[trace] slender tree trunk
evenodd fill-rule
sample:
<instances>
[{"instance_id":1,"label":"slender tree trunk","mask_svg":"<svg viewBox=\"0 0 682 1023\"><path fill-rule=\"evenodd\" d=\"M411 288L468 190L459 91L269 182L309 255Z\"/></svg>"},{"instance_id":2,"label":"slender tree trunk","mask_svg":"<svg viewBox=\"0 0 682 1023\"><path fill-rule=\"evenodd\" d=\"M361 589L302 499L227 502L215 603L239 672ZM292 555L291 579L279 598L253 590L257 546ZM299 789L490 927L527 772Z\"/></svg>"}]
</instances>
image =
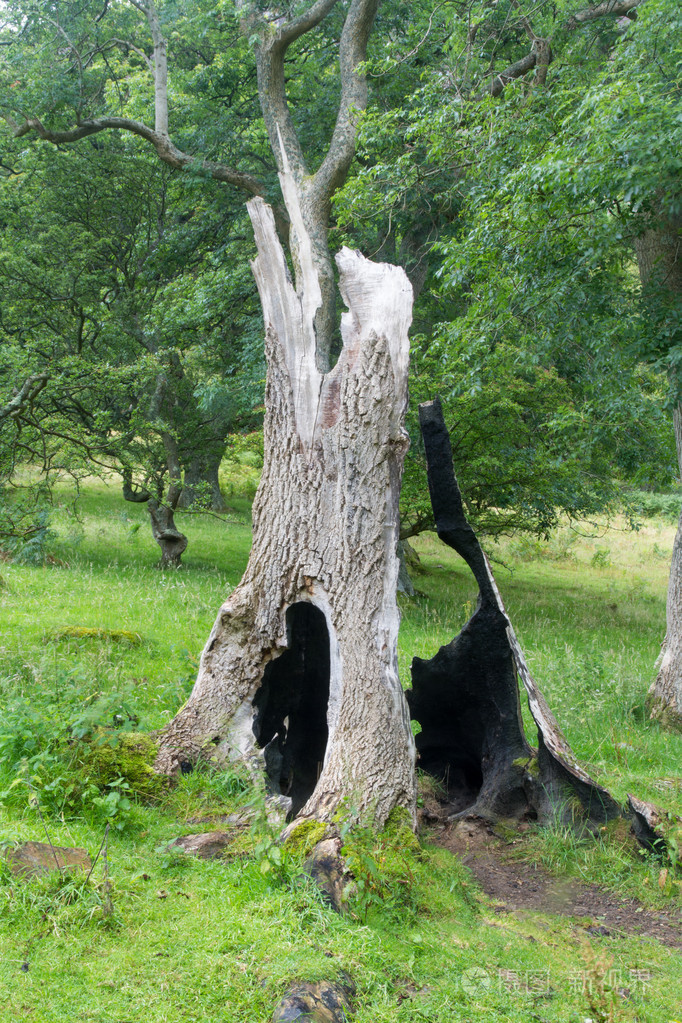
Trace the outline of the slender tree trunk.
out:
<instances>
[{"instance_id":1,"label":"slender tree trunk","mask_svg":"<svg viewBox=\"0 0 682 1023\"><path fill-rule=\"evenodd\" d=\"M664 640L658 673L649 693L648 704L651 716L665 726L682 731L682 515L681 511L673 547L666 605L666 635ZM679 468L682 477L682 408L679 403L674 408L673 415Z\"/></svg>"},{"instance_id":2,"label":"slender tree trunk","mask_svg":"<svg viewBox=\"0 0 682 1023\"><path fill-rule=\"evenodd\" d=\"M158 564L159 569L180 568L181 558L188 545L187 537L178 530L173 517L183 490L177 441L170 433L163 433L162 437L170 479L165 501L151 497L148 503L153 537L161 550L161 558Z\"/></svg>"},{"instance_id":3,"label":"slender tree trunk","mask_svg":"<svg viewBox=\"0 0 682 1023\"><path fill-rule=\"evenodd\" d=\"M203 756L263 758L271 791L283 801L289 815L331 820L342 803L382 822L394 806L415 807L414 747L408 711L397 673L398 612L396 602L399 489L407 438L402 426L407 397L408 337L413 293L401 269L373 263L344 248L338 255L341 294L348 307L342 321L343 350L333 371L321 372L316 358L315 318L322 298L312 253L299 233L299 292L292 286L270 208L257 199L249 204L258 251L254 267L265 317L267 369L264 468L253 511L253 548L243 580L221 609L202 656L198 679L189 700L162 735L157 770L183 770Z\"/></svg>"},{"instance_id":4,"label":"slender tree trunk","mask_svg":"<svg viewBox=\"0 0 682 1023\"><path fill-rule=\"evenodd\" d=\"M672 554L666 609L666 631L658 674L650 690L648 701L651 716L667 727L682 730L682 510L681 512ZM670 216L644 232L637 241L636 249L642 287L659 310L673 309L682 303L682 217ZM677 398L673 413L679 471L682 478L682 405L680 398L682 383L675 371L671 370L670 379Z\"/></svg>"},{"instance_id":5,"label":"slender tree trunk","mask_svg":"<svg viewBox=\"0 0 682 1023\"><path fill-rule=\"evenodd\" d=\"M145 488L135 489L131 470L126 470L123 474L123 495L125 500L135 503L146 503L149 511L152 536L161 549L161 557L156 567L163 569L180 567L182 555L188 546L188 539L176 526L174 517L182 492L181 472L176 443L171 434L164 434L163 439L170 479L166 499L162 495L163 486L159 483L159 491L155 497Z\"/></svg>"}]
</instances>

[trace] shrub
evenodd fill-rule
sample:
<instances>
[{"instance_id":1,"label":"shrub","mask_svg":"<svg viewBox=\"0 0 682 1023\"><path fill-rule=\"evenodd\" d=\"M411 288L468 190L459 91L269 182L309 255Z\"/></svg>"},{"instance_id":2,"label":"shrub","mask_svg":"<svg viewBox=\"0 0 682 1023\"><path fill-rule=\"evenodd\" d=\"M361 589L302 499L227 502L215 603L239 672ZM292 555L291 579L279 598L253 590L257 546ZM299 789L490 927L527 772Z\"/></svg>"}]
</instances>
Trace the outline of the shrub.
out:
<instances>
[{"instance_id":1,"label":"shrub","mask_svg":"<svg viewBox=\"0 0 682 1023\"><path fill-rule=\"evenodd\" d=\"M45 812L58 815L81 816L114 822L117 827L124 826L135 800L157 799L168 785L168 780L152 771L157 746L148 735L112 725L113 720L130 721L120 693L87 702L85 708L61 701L55 697L42 701L16 697L5 705L0 726L0 802L11 805L37 804Z\"/></svg>"},{"instance_id":2,"label":"shrub","mask_svg":"<svg viewBox=\"0 0 682 1023\"><path fill-rule=\"evenodd\" d=\"M671 522L676 522L679 517L682 504L682 497L679 492L665 493L654 493L643 491L630 491L626 497L626 508L636 517L661 517Z\"/></svg>"}]
</instances>

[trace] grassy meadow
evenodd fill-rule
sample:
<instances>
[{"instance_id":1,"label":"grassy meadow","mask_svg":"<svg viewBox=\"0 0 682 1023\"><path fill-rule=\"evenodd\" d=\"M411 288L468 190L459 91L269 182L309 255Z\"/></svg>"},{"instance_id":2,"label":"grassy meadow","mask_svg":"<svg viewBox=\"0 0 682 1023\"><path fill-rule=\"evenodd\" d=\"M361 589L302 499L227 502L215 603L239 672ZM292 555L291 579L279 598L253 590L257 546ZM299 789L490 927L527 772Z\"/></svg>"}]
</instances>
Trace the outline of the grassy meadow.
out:
<instances>
[{"instance_id":1,"label":"grassy meadow","mask_svg":"<svg viewBox=\"0 0 682 1023\"><path fill-rule=\"evenodd\" d=\"M91 874L18 881L0 864L0 999L6 1019L111 1023L266 1023L289 982L351 976L357 986L357 1023L481 1021L635 1021L680 1023L681 955L651 939L600 936L586 930L589 923L549 914L499 915L459 860L422 836L420 849L359 829L345 836L350 856L363 880L346 916L334 914L300 873L301 855L276 845L259 796L239 772L196 771L168 790L93 768L99 750L115 750L128 734L157 729L177 710L191 689L200 652L223 596L238 582L248 557L250 531L248 502L236 500L226 522L209 516L177 516L190 541L180 572L160 574L143 507L125 504L114 489L93 481L84 490L77 520L65 491L55 511L49 560L39 564L0 563L0 841L33 840L85 847L93 857L109 835ZM578 757L619 799L632 792L682 816L682 739L647 721L643 706L665 628L665 590L675 525L652 517L633 533L620 524L591 533L562 527L548 542L514 538L489 546L501 592L532 669ZM680 868L640 852L618 829L586 839L552 827L527 831L515 844L516 854L555 873L598 883L642 903L644 914L680 907ZM414 598L401 598L400 671L406 686L412 656L430 657L461 628L473 609L477 589L464 563L431 535L415 542L421 559ZM179 835L220 827L222 818L247 806L252 824L236 839L235 854L221 861L198 861L166 848Z\"/></svg>"}]
</instances>

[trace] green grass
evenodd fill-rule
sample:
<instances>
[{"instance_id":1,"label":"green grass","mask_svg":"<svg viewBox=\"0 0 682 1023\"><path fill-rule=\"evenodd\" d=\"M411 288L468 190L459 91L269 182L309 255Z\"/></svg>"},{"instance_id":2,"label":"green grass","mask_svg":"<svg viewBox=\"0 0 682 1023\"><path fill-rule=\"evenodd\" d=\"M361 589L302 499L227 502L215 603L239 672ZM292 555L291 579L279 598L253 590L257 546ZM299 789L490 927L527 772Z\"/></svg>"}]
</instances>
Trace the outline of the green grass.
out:
<instances>
[{"instance_id":1,"label":"green grass","mask_svg":"<svg viewBox=\"0 0 682 1023\"><path fill-rule=\"evenodd\" d=\"M679 1018L676 996L682 985L680 956L649 940L607 940L588 935L574 922L551 916L494 914L464 867L451 855L431 846L399 863L399 871L377 898L341 918L324 907L291 854L276 862L255 796L238 775L196 773L150 804L136 803L112 815L107 850L108 878L101 856L89 881L47 879L20 883L0 874L0 998L6 1017L48 1023L64 1020L233 1023L266 1021L289 981L351 974L358 985L357 1023L551 1020L581 1023L588 1018L668 1023ZM240 578L248 555L250 532L243 501L225 523L195 515L178 517L191 542L181 572L161 575L153 566L159 555L148 533L145 508L130 506L101 483L83 493L81 526L68 513L67 494L55 516L54 562L43 566L1 564L0 743L24 721L21 743L49 748L44 764L56 770L73 752L64 730L90 715L97 730L125 718L125 728L154 729L172 716L190 690L201 648L221 602ZM652 519L636 534L614 530L593 540L562 531L545 545L506 541L490 552L508 568L497 567L498 582L533 671L576 752L620 798L629 790L682 814L682 737L665 734L641 712L664 630L666 580L674 526ZM588 840L551 827L528 838L519 855L638 897L655 909L679 905L679 884L658 888L660 865L609 832ZM414 579L422 595L403 604L399 667L406 683L412 656L429 657L463 625L475 604L476 588L463 562L431 536L418 541L424 571ZM243 854L224 862L197 862L166 851L167 842L181 834L211 828L211 818L240 808L248 801L256 813L256 834L242 843ZM31 788L13 781L7 763L0 765L0 838L6 841L45 838ZM53 843L86 847L94 856L101 843L108 811L90 801L80 810L44 814ZM98 636L59 639L65 629L78 627L139 633L140 644ZM629 1000L601 989L618 975Z\"/></svg>"}]
</instances>

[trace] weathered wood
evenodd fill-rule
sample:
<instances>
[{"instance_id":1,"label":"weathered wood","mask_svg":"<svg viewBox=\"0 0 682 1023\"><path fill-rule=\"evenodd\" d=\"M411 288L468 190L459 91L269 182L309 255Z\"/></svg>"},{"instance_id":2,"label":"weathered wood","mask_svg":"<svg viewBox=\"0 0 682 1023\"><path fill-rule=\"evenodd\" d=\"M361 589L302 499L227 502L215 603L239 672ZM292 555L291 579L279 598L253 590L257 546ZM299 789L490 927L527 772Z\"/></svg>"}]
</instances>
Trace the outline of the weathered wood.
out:
<instances>
[{"instance_id":1,"label":"weathered wood","mask_svg":"<svg viewBox=\"0 0 682 1023\"><path fill-rule=\"evenodd\" d=\"M234 841L235 833L215 830L208 832L181 836L171 841L167 847L168 851L178 851L202 859L219 859L225 856L226 852Z\"/></svg>"},{"instance_id":2,"label":"weathered wood","mask_svg":"<svg viewBox=\"0 0 682 1023\"><path fill-rule=\"evenodd\" d=\"M508 620L500 604L484 553L464 513L461 496L453 470L450 442L442 417L439 401L419 405L420 421L427 459L429 489L438 536L464 558L478 582L480 593L477 609L458 637L428 661L415 657L412 666L412 689L407 695L412 715L422 726L416 742L422 768L446 781L453 812L468 812L491 818L519 816L528 811L527 774L523 767L533 756L524 734L514 663L506 633Z\"/></svg>"},{"instance_id":3,"label":"weathered wood","mask_svg":"<svg viewBox=\"0 0 682 1023\"><path fill-rule=\"evenodd\" d=\"M303 220L297 222L295 194L287 199L297 240L301 294L292 285L270 207L258 199L249 204L259 255L253 265L266 325L267 376L263 474L253 509L253 546L244 578L222 607L206 646L194 689L186 705L162 734L157 769L173 772L207 754L224 761L232 757L266 758L272 791L281 788L293 813L329 821L344 800L382 822L396 804L415 809L414 748L408 712L397 674L398 611L396 601L399 486L408 439L402 426L407 397L408 336L413 295L402 269L372 262L345 248L337 255L341 294L347 307L341 322L343 349L334 369L321 373L316 360L315 318L321 297ZM319 762L303 761L297 751L302 730L320 747ZM300 612L298 604L312 605L316 612ZM321 737L321 717L327 730L326 744Z\"/></svg>"}]
</instances>

